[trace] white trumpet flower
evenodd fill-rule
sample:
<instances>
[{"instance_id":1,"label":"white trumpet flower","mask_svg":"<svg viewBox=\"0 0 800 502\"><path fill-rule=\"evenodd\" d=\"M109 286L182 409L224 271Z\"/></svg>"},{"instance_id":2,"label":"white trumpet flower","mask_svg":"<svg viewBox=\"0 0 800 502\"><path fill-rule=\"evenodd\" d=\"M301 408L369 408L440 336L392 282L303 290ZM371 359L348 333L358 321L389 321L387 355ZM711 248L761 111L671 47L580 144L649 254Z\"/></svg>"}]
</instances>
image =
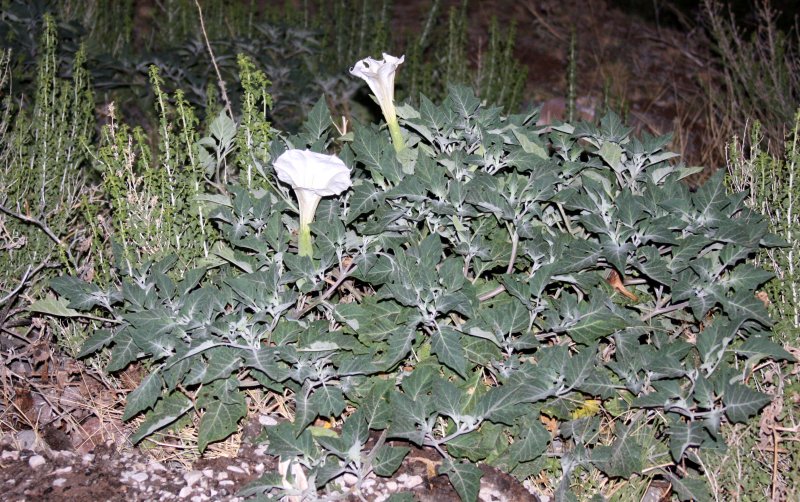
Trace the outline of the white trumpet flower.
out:
<instances>
[{"instance_id":1,"label":"white trumpet flower","mask_svg":"<svg viewBox=\"0 0 800 502\"><path fill-rule=\"evenodd\" d=\"M343 161L334 155L325 155L306 150L292 149L286 151L275 160L274 167L280 180L292 186L298 201L300 216L300 224L298 244L299 255L312 257L310 224L313 220L318 205L322 197L340 194L351 186L350 170L346 166Z\"/></svg>"},{"instance_id":2,"label":"white trumpet flower","mask_svg":"<svg viewBox=\"0 0 800 502\"><path fill-rule=\"evenodd\" d=\"M396 152L401 151L405 146L401 133L394 104L394 86L395 74L398 66L404 62L404 56L396 57L383 53L383 60L378 60L368 57L357 62L354 67L350 69L350 73L361 78L366 81L377 100L380 106L390 132Z\"/></svg>"}]
</instances>

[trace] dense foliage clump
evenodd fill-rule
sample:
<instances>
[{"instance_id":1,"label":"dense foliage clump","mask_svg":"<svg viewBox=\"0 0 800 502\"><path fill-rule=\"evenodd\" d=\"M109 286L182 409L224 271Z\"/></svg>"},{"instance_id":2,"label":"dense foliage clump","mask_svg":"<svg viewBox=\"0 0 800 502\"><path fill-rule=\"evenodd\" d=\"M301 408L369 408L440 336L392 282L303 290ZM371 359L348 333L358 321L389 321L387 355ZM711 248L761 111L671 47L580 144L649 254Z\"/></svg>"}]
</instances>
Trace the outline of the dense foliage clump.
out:
<instances>
[{"instance_id":1,"label":"dense foliage clump","mask_svg":"<svg viewBox=\"0 0 800 502\"><path fill-rule=\"evenodd\" d=\"M406 148L396 154L386 131L368 123L333 137L331 117L321 100L299 134L273 141L269 154L275 159L287 146L335 153L352 169L353 188L341 196L322 200L313 225L313 258L297 255L292 195L270 167L259 164L260 184L227 186L228 196L214 198L210 214L222 237L205 266L182 271L171 258L122 271L122 288L106 291L68 276L52 283L74 308L102 307L114 318L111 327L90 337L81 354L111 348L110 372L142 360L152 369L128 400L126 419L145 412L145 420L132 438L135 443L189 414L201 413L199 449L234 432L247 409L243 389L255 383L270 391L293 395L295 420L266 429L271 453L299 462L320 489L342 473L390 475L407 450L383 443L388 438L436 448L443 457L442 469L465 500L474 499L480 472L472 462L488 462L524 479L559 460L561 493L568 494L573 473L597 468L609 477L658 476L669 479L682 499L705 497L696 450L719 447L721 423L746 421L771 399L745 384L755 365L765 358L792 359L769 338L770 318L755 292L771 275L746 262L760 247L781 245L768 231L765 219L744 205L744 194L727 194L719 174L694 194L678 181L688 170L669 164L674 155L664 150L668 138L633 138L613 113L598 125L536 127L536 114L503 116L498 108L484 107L468 89L455 87L440 106L422 96L420 108L398 107ZM310 424L320 416L342 421L341 433L320 433ZM251 492L283 486L278 474L265 477ZM371 429L382 438L372 451L363 451Z\"/></svg>"}]
</instances>

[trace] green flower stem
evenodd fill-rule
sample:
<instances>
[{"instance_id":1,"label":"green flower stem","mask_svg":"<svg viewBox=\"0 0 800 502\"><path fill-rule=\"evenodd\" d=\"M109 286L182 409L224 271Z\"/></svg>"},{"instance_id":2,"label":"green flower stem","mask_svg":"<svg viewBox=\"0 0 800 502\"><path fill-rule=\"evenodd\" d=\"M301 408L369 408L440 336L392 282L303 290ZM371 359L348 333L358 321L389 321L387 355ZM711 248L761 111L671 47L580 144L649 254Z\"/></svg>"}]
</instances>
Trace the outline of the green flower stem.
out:
<instances>
[{"instance_id":1,"label":"green flower stem","mask_svg":"<svg viewBox=\"0 0 800 502\"><path fill-rule=\"evenodd\" d=\"M310 226L306 224L301 224L299 231L298 238L298 254L301 256L307 256L311 259L313 256L312 242Z\"/></svg>"},{"instance_id":2,"label":"green flower stem","mask_svg":"<svg viewBox=\"0 0 800 502\"><path fill-rule=\"evenodd\" d=\"M387 123L388 127L392 140L395 151L398 153L405 148L405 144L403 139L398 121L396 119L393 121L388 121Z\"/></svg>"}]
</instances>

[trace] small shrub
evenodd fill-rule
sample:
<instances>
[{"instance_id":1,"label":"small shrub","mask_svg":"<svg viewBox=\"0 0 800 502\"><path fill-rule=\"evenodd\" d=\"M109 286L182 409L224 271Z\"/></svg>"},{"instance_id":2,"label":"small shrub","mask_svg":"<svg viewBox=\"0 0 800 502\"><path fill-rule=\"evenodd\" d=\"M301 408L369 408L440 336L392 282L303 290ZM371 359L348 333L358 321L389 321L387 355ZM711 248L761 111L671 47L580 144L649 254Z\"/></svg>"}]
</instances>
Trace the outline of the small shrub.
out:
<instances>
[{"instance_id":1,"label":"small shrub","mask_svg":"<svg viewBox=\"0 0 800 502\"><path fill-rule=\"evenodd\" d=\"M735 137L728 148L728 180L733 190L748 193L747 205L767 215L772 231L787 238L786 246L764 250L757 257L758 264L775 275L759 293L768 304L771 315L776 319L775 332L777 337L790 350L800 348L800 278L797 271L800 266L799 224L797 216L798 192L797 181L800 175L800 109L795 115L794 125L786 137L783 155L775 156L765 144L767 140L759 122L754 122L751 129L745 132L749 139L745 141ZM757 374L763 387L772 389L777 395L767 412L746 424L733 427L729 435L737 440L735 451L710 455L709 468L715 471L720 489L729 500L744 500L770 497L774 500L796 498L797 477L793 467L800 456L800 449L791 434L798 417L795 403L800 390L796 369L788 368L782 372L770 364ZM761 471L762 475L742 478L737 474L743 471ZM742 455L742 451L752 451L757 448L762 453L755 455Z\"/></svg>"},{"instance_id":2,"label":"small shrub","mask_svg":"<svg viewBox=\"0 0 800 502\"><path fill-rule=\"evenodd\" d=\"M794 117L794 124L787 133L782 156L771 155L760 122L755 122L750 129L747 141L734 137L729 147L728 162L729 182L733 190L750 194L747 200L749 206L759 211L768 217L772 231L786 238L787 242L785 247L766 250L760 254L759 261L768 270L772 271L776 277L766 285L765 290L770 302L770 308L775 318L783 322L776 328L786 342L795 345L800 337L800 277L797 272L800 267L800 247L797 242L800 229L797 216L799 195L798 182L800 178L800 107Z\"/></svg>"},{"instance_id":3,"label":"small shrub","mask_svg":"<svg viewBox=\"0 0 800 502\"><path fill-rule=\"evenodd\" d=\"M772 276L747 262L762 248L782 244L768 229L768 222L745 204L746 194L727 194L720 174L692 194L678 181L688 170L669 164L674 155L664 150L669 138L633 138L613 113L597 126L564 124L549 131L535 126L537 114L503 116L498 108L483 106L469 89L454 86L440 106L421 95L419 107L398 107L406 148L395 150L386 131L368 123L333 138L329 110L320 99L300 132L272 142L269 152L274 160L288 147L335 153L352 169L353 188L341 196L321 200L313 225L313 257L297 255L297 211L291 191L267 165L259 172L263 182L250 187L233 180L211 214L221 234L211 264L183 270L174 256L121 270L122 287L109 293L72 277L57 278L51 286L75 308L105 309L112 323L86 341L82 356L110 347L112 373L141 360L152 369L128 399L125 417L145 416L132 441L136 443L186 416L200 415L198 449L234 433L247 409L244 389L255 386L293 398L294 421L267 427L268 451L300 466L314 483L309 492L333 490L330 481L348 472L362 482L368 473L391 476L409 449L384 443L388 438L435 448L443 456L440 468L464 500L475 500L481 472L473 463L486 462L523 479L548 467L560 475L555 494L588 497L597 485L579 482L601 473L608 479L667 478L682 500L709 498L697 452L720 447L722 424L744 422L772 399L746 385L755 365L767 358L790 361L793 357L770 339L771 318L754 292ZM286 480L271 472L244 493L283 492ZM332 418L342 427L335 434L312 426L316 417ZM370 429L380 436L375 447L366 447Z\"/></svg>"},{"instance_id":4,"label":"small shrub","mask_svg":"<svg viewBox=\"0 0 800 502\"><path fill-rule=\"evenodd\" d=\"M61 78L55 21L48 17L45 21L35 79L35 92L30 96L6 93L12 86L13 72L12 53L3 51L0 60L2 76L2 93L0 133L0 241L2 256L0 260L0 323L4 323L9 312L19 312L13 306L24 291L45 276L41 272L63 267L69 273L90 277L92 273L82 259L90 250L91 237L82 218L88 200L86 182L89 163L86 146L93 134L93 96L82 50L76 54L70 78Z\"/></svg>"}]
</instances>

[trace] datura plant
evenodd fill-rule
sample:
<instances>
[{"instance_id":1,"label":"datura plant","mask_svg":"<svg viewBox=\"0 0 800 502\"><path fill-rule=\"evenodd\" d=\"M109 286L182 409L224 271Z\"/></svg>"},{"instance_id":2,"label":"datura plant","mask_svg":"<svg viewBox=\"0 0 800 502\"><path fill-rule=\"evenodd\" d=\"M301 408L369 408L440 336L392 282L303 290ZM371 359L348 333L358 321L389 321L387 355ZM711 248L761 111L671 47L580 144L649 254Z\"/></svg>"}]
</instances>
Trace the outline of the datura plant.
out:
<instances>
[{"instance_id":1,"label":"datura plant","mask_svg":"<svg viewBox=\"0 0 800 502\"><path fill-rule=\"evenodd\" d=\"M405 145L397 118L394 102L394 88L395 74L399 65L404 62L404 56L396 57L383 53L383 60L378 60L368 57L357 62L349 72L353 75L359 77L366 81L370 89L374 95L380 107L390 133L395 150L398 152L404 149Z\"/></svg>"},{"instance_id":2,"label":"datura plant","mask_svg":"<svg viewBox=\"0 0 800 502\"><path fill-rule=\"evenodd\" d=\"M298 247L299 255L313 257L310 225L313 220L319 203L322 197L340 194L351 186L350 171L341 160L334 155L325 155L305 150L292 149L285 152L275 161L274 167L279 179L292 186L298 202L300 219L298 235Z\"/></svg>"},{"instance_id":3,"label":"datura plant","mask_svg":"<svg viewBox=\"0 0 800 502\"><path fill-rule=\"evenodd\" d=\"M109 322L85 343L81 356L103 351L111 356L107 371L116 372L137 361L151 370L128 397L124 419L142 416L133 444L197 419L199 450L234 433L247 412L247 394L258 388L283 397L290 412L265 429L268 452L280 458L283 472L267 473L240 494L335 499L356 493L371 476L392 476L412 446L437 452L436 472L446 476L465 502L477 500L483 462L522 480L548 473L557 501L604 495L633 500L637 486L657 478L668 481L680 500L710 499L699 451L724 447L724 422L744 423L772 399L758 390L758 367L767 359L791 362L792 356L772 341L771 320L756 291L772 276L749 261L760 248L782 245L762 216L746 206L746 193L726 193L721 172L692 194L679 180L689 172L666 149L669 137L633 137L615 114L598 124L537 126L538 112L504 116L498 108L483 106L469 89L454 86L442 104L421 96L419 110L404 104L390 114L391 94L375 90L390 120L407 138L405 155L397 155L386 129L366 123L344 137L334 133L325 100L318 101L301 132L270 143L277 176L297 192L303 236L296 254L291 193L270 170L258 171L273 191L231 184L210 213L222 240L204 266L184 271L173 258L121 269L122 287L107 290L68 276L52 281L66 315L78 315L77 309L108 313ZM394 70L365 64L388 85ZM318 417L336 423L331 430L312 425ZM633 484L596 480L640 480Z\"/></svg>"}]
</instances>

